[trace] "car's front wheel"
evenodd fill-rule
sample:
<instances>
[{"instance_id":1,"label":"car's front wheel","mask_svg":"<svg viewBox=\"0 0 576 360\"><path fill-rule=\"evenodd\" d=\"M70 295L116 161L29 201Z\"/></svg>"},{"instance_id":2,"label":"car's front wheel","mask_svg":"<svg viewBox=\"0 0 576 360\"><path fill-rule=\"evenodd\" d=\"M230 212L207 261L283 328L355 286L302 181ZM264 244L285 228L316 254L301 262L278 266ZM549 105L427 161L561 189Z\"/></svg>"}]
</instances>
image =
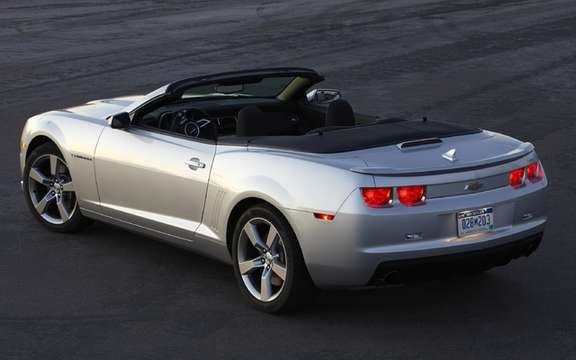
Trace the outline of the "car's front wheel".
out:
<instances>
[{"instance_id":1,"label":"car's front wheel","mask_svg":"<svg viewBox=\"0 0 576 360\"><path fill-rule=\"evenodd\" d=\"M270 206L263 204L250 208L240 217L234 232L232 253L236 277L242 292L252 305L262 311L269 312L282 312L312 302L315 298L315 289L308 274L297 239L289 224L277 210Z\"/></svg>"},{"instance_id":2,"label":"car's front wheel","mask_svg":"<svg viewBox=\"0 0 576 360\"><path fill-rule=\"evenodd\" d=\"M53 231L64 232L75 232L91 222L83 216L78 208L76 195L68 166L57 147L50 143L45 143L32 151L27 160L24 171L23 188L27 203L34 216L45 226Z\"/></svg>"}]
</instances>

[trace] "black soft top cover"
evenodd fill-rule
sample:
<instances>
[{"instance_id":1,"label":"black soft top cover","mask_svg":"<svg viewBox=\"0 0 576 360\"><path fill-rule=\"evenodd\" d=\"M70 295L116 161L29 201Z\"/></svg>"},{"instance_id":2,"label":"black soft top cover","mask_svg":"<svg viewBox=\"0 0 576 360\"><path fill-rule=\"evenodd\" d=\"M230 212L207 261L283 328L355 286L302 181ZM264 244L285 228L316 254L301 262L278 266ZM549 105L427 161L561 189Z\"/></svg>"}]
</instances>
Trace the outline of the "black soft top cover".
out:
<instances>
[{"instance_id":1,"label":"black soft top cover","mask_svg":"<svg viewBox=\"0 0 576 360\"><path fill-rule=\"evenodd\" d=\"M448 123L427 121L410 121L394 120L371 124L361 125L354 127L296 136L276 136L244 137L226 138L218 141L223 144L245 144L251 146L276 148L311 153L338 153L397 144L408 141L432 138L441 138L471 134L480 132L481 130Z\"/></svg>"}]
</instances>

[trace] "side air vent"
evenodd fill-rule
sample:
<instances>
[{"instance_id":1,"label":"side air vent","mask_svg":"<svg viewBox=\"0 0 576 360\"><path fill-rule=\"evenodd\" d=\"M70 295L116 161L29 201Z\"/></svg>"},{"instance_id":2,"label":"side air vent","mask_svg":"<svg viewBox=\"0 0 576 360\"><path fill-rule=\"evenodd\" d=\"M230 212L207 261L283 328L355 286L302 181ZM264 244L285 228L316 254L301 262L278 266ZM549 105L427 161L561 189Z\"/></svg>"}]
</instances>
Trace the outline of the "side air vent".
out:
<instances>
[{"instance_id":1,"label":"side air vent","mask_svg":"<svg viewBox=\"0 0 576 360\"><path fill-rule=\"evenodd\" d=\"M442 140L438 138L428 138L426 139L422 139L410 141L403 142L398 144L397 147L402 150L408 150L416 147L427 146L431 146L436 145L442 143Z\"/></svg>"}]
</instances>

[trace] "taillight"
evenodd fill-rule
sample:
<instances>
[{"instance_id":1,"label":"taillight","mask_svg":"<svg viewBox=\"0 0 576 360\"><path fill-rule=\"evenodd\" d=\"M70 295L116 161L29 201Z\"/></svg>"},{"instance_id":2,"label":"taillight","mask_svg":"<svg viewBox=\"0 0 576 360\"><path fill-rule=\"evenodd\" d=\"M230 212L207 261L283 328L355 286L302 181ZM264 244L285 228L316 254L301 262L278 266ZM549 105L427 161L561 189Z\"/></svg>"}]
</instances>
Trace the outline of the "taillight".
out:
<instances>
[{"instance_id":1,"label":"taillight","mask_svg":"<svg viewBox=\"0 0 576 360\"><path fill-rule=\"evenodd\" d=\"M535 182L541 180L543 176L542 166L540 162L541 161L537 161L528 165L526 168L526 173L527 177L531 182Z\"/></svg>"},{"instance_id":2,"label":"taillight","mask_svg":"<svg viewBox=\"0 0 576 360\"><path fill-rule=\"evenodd\" d=\"M520 187L524 185L524 180L525 168L521 168L513 170L509 173L509 185L515 188L516 188Z\"/></svg>"},{"instance_id":3,"label":"taillight","mask_svg":"<svg viewBox=\"0 0 576 360\"><path fill-rule=\"evenodd\" d=\"M403 204L407 206L411 206L423 204L425 200L425 186L405 186L403 187L398 187L397 190L398 200Z\"/></svg>"},{"instance_id":4,"label":"taillight","mask_svg":"<svg viewBox=\"0 0 576 360\"><path fill-rule=\"evenodd\" d=\"M380 208L389 206L392 201L392 188L388 187L382 187L380 188L363 188L361 189L364 201L369 207L376 208Z\"/></svg>"}]
</instances>

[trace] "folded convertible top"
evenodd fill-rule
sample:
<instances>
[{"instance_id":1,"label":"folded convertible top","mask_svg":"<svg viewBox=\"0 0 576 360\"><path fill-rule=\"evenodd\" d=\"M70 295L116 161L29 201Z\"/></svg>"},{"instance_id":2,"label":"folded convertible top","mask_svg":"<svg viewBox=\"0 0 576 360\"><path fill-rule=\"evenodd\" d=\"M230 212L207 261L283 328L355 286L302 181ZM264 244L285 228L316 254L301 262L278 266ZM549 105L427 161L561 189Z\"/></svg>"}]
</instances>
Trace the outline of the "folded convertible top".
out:
<instances>
[{"instance_id":1,"label":"folded convertible top","mask_svg":"<svg viewBox=\"0 0 576 360\"><path fill-rule=\"evenodd\" d=\"M482 130L447 123L427 121L395 121L391 122L376 123L298 136L267 136L247 138L229 138L221 143L246 144L250 146L278 148L296 151L314 153L338 153L397 144L408 141L432 138L440 138L478 133Z\"/></svg>"}]
</instances>

